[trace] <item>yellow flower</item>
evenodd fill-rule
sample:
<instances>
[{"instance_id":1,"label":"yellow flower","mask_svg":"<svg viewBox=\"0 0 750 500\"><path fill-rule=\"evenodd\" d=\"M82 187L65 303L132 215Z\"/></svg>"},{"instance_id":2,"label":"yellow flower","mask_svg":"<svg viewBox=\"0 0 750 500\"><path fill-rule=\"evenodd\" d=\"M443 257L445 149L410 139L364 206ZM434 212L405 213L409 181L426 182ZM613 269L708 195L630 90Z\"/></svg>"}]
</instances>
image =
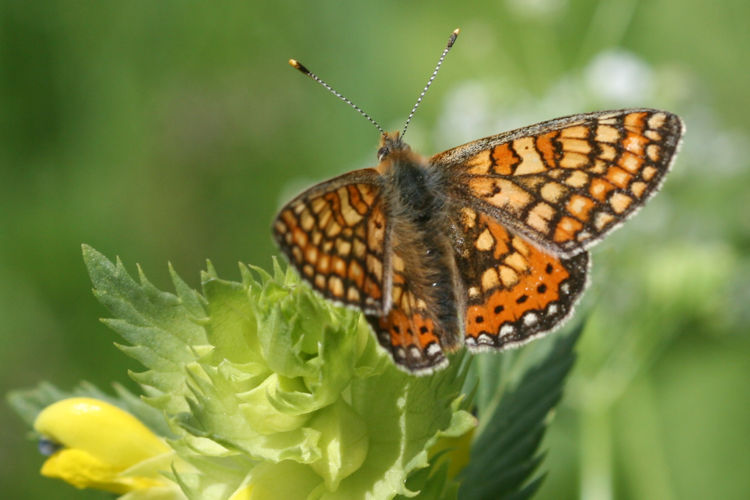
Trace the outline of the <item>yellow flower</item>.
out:
<instances>
[{"instance_id":1,"label":"yellow flower","mask_svg":"<svg viewBox=\"0 0 750 500\"><path fill-rule=\"evenodd\" d=\"M78 488L94 488L119 494L148 489L175 489L176 485L158 474L161 470L169 470L173 457L173 451L169 446L132 415L108 403L96 399L79 397L62 400L47 407L39 413L34 425L35 430L60 447L44 463L41 470L42 475L61 479Z\"/></svg>"}]
</instances>

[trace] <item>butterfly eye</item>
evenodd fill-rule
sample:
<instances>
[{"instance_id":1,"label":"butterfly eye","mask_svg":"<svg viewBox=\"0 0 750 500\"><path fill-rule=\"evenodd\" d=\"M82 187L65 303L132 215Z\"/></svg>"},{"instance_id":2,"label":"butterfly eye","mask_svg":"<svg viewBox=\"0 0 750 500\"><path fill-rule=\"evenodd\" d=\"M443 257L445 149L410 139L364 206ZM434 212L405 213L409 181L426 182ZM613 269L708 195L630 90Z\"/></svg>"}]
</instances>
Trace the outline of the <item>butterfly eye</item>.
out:
<instances>
[{"instance_id":1,"label":"butterfly eye","mask_svg":"<svg viewBox=\"0 0 750 500\"><path fill-rule=\"evenodd\" d=\"M382 146L377 152L377 156L379 161L382 161L383 158L388 155L390 149L386 146Z\"/></svg>"}]
</instances>

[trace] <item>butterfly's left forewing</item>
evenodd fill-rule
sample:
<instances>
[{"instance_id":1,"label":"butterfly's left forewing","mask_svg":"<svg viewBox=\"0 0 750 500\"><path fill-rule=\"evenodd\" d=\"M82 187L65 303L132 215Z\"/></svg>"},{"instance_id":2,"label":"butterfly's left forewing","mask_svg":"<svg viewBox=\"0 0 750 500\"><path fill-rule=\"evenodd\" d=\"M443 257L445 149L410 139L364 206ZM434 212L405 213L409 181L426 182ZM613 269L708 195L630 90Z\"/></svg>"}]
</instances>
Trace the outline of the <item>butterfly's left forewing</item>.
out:
<instances>
[{"instance_id":1,"label":"butterfly's left forewing","mask_svg":"<svg viewBox=\"0 0 750 500\"><path fill-rule=\"evenodd\" d=\"M435 156L430 160L433 165L445 172L451 191L450 196L491 215L507 227L531 240L538 246L558 255L573 256L595 243L640 208L651 195L657 191L671 164L684 129L682 122L677 116L668 112L648 109L632 109L583 114L557 119L468 143Z\"/></svg>"},{"instance_id":2,"label":"butterfly's left forewing","mask_svg":"<svg viewBox=\"0 0 750 500\"><path fill-rule=\"evenodd\" d=\"M383 288L384 262L387 258L386 219L380 184L380 174L373 169L362 169L345 174L317 185L302 193L282 208L273 224L273 232L278 245L303 278L316 290L329 299L359 308L366 312L378 314L383 310Z\"/></svg>"}]
</instances>

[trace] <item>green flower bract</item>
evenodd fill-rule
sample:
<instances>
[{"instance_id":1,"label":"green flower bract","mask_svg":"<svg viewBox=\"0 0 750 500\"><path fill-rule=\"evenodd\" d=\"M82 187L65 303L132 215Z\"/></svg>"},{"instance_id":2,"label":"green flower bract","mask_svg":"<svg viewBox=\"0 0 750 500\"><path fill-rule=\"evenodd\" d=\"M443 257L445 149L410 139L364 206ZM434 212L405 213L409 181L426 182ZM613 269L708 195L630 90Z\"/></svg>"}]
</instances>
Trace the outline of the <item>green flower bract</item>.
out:
<instances>
[{"instance_id":1,"label":"green flower bract","mask_svg":"<svg viewBox=\"0 0 750 500\"><path fill-rule=\"evenodd\" d=\"M359 312L336 306L314 294L294 273L275 264L273 274L241 265L242 282L221 280L211 266L202 274L202 292L193 291L171 270L176 295L157 290L140 271L138 283L130 277L120 262L114 264L87 246L83 252L97 296L116 318L104 321L131 345L120 347L148 369L132 376L142 385L148 403L163 412L177 438L169 442L181 458L194 467L194 471L173 471L171 476L190 498L226 498L238 490L251 499L277 498L280 487L288 498L388 498L419 495L405 486L410 473L430 466L428 450L441 435L461 435L473 428L474 420L465 410L461 390L466 372L460 356L454 358L449 368L428 377L414 377L397 370L378 346Z\"/></svg>"}]
</instances>

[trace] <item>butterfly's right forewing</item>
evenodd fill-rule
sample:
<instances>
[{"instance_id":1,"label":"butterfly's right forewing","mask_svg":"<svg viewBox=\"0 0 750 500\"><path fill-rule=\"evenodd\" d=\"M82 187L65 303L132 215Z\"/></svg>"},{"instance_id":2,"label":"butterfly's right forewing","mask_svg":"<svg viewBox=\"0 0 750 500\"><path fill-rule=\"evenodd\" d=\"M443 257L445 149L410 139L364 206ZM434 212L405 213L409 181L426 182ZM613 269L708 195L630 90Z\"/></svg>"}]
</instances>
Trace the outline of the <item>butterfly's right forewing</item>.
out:
<instances>
[{"instance_id":1,"label":"butterfly's right forewing","mask_svg":"<svg viewBox=\"0 0 750 500\"><path fill-rule=\"evenodd\" d=\"M646 109L631 109L582 114L553 120L472 142L437 155L430 160L432 164L446 171L452 188L452 196L493 217L510 229L521 234L549 252L570 257L590 247L634 213L658 190L669 168L684 130L680 117L665 111Z\"/></svg>"},{"instance_id":2,"label":"butterfly's right forewing","mask_svg":"<svg viewBox=\"0 0 750 500\"><path fill-rule=\"evenodd\" d=\"M305 280L316 290L329 299L359 308L366 312L378 314L382 311L384 287L383 280L386 250L386 217L382 195L380 174L375 169L363 169L348 173L317 185L302 193L282 208L273 224L274 237L283 252Z\"/></svg>"}]
</instances>

